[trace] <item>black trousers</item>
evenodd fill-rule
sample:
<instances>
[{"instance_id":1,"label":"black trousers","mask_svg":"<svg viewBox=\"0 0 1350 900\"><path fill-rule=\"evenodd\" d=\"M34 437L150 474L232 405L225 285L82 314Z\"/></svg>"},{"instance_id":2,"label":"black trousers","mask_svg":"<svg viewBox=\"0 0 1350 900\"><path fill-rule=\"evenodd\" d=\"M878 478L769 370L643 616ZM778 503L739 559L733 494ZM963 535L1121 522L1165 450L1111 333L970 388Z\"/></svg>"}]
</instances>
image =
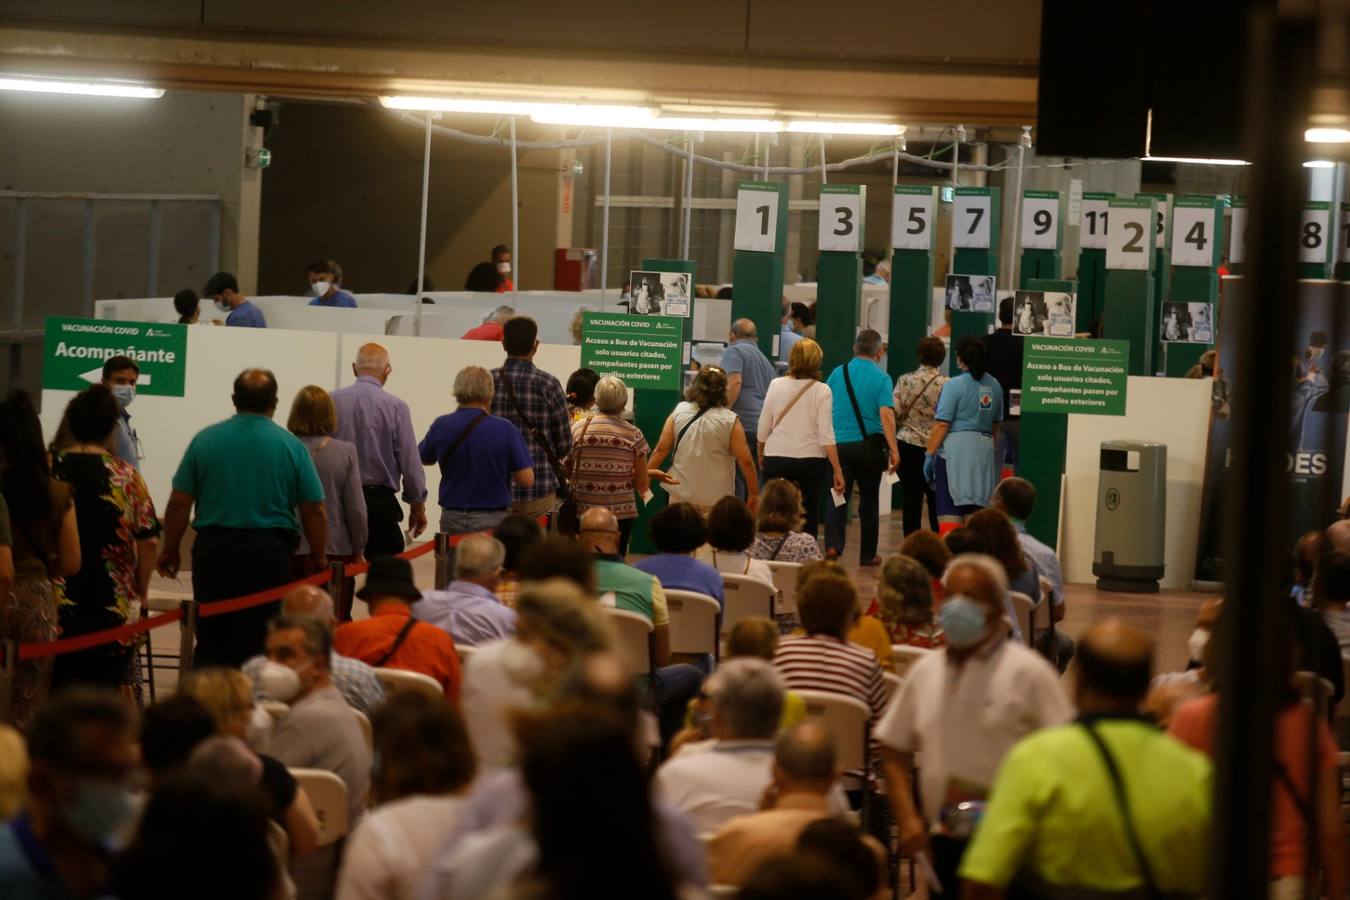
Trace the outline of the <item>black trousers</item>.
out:
<instances>
[{"instance_id":1,"label":"black trousers","mask_svg":"<svg viewBox=\"0 0 1350 900\"><path fill-rule=\"evenodd\" d=\"M377 485L363 485L363 493L367 507L368 527L368 537L364 553L367 560L382 556L396 555L406 549L401 523L403 519L403 510L393 489Z\"/></svg>"},{"instance_id":2,"label":"black trousers","mask_svg":"<svg viewBox=\"0 0 1350 900\"><path fill-rule=\"evenodd\" d=\"M948 898L956 898L960 896L960 880L958 873L961 861L969 844L969 839L960 839L938 835L934 835L930 840L933 866L943 887L943 895Z\"/></svg>"},{"instance_id":3,"label":"black trousers","mask_svg":"<svg viewBox=\"0 0 1350 900\"><path fill-rule=\"evenodd\" d=\"M804 532L815 538L820 518L820 506L830 470L828 460L824 458L767 457L762 461L765 481L774 478L782 478L795 484L801 493L804 511Z\"/></svg>"},{"instance_id":4,"label":"black trousers","mask_svg":"<svg viewBox=\"0 0 1350 900\"><path fill-rule=\"evenodd\" d=\"M293 531L270 529L236 529L211 527L199 531L192 552L192 580L194 595L202 612L213 602L244 596L288 583L291 579L291 557L298 546L299 536ZM199 620L194 665L238 667L249 658L264 652L267 622L279 612L280 600L260 606Z\"/></svg>"},{"instance_id":5,"label":"black trousers","mask_svg":"<svg viewBox=\"0 0 1350 900\"><path fill-rule=\"evenodd\" d=\"M859 560L866 563L876 556L879 526L879 490L883 471L869 467L865 442L838 443L837 449L845 484L845 501L851 497L855 481L859 492L858 509L861 531ZM826 547L842 555L844 549L847 520L847 503L836 507L831 499L826 514Z\"/></svg>"},{"instance_id":6,"label":"black trousers","mask_svg":"<svg viewBox=\"0 0 1350 900\"><path fill-rule=\"evenodd\" d=\"M53 665L51 687L52 692L71 685L86 685L116 690L128 682L128 669L134 648L118 643L97 646L84 650L56 656ZM82 632L71 631L63 633L62 637L74 637ZM110 624L104 627L116 627ZM92 628L88 631L99 630Z\"/></svg>"},{"instance_id":7,"label":"black trousers","mask_svg":"<svg viewBox=\"0 0 1350 900\"><path fill-rule=\"evenodd\" d=\"M901 441L898 446L900 459L900 473L903 501L903 531L906 536L923 527L923 502L927 498L929 526L932 531L938 531L938 525L935 493L923 477L923 465L927 448Z\"/></svg>"},{"instance_id":8,"label":"black trousers","mask_svg":"<svg viewBox=\"0 0 1350 900\"><path fill-rule=\"evenodd\" d=\"M626 558L633 528L636 518L626 518L619 520L619 555Z\"/></svg>"}]
</instances>

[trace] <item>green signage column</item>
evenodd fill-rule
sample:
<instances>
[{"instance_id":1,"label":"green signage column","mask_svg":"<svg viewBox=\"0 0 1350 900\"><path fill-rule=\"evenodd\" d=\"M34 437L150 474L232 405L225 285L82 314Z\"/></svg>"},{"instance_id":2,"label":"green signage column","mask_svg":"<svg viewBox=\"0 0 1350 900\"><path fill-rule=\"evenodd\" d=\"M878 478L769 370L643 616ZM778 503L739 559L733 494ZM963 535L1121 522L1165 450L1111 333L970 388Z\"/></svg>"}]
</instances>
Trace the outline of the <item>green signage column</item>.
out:
<instances>
[{"instance_id":1,"label":"green signage column","mask_svg":"<svg viewBox=\"0 0 1350 900\"><path fill-rule=\"evenodd\" d=\"M781 327L787 223L788 196L786 183L747 181L738 183L734 245L732 319L747 318L756 323L760 350L771 359L776 359L776 346Z\"/></svg>"},{"instance_id":2,"label":"green signage column","mask_svg":"<svg viewBox=\"0 0 1350 900\"><path fill-rule=\"evenodd\" d=\"M1172 195L1165 193L1141 193L1135 196L1152 198L1156 201L1154 241L1156 259L1153 271L1153 292L1152 297L1154 324L1162 322L1162 304L1169 295L1171 214ZM1162 365L1161 333L1155 331L1151 342L1150 369L1146 374L1155 375Z\"/></svg>"},{"instance_id":3,"label":"green signage column","mask_svg":"<svg viewBox=\"0 0 1350 900\"><path fill-rule=\"evenodd\" d=\"M1056 280L1061 278L1062 270L1060 249L1063 233L1059 193L1054 191L1042 191L1028 190L1023 193L1023 199L1020 226L1020 237L1022 249L1018 289L1028 290L1028 284L1032 279Z\"/></svg>"},{"instance_id":4,"label":"green signage column","mask_svg":"<svg viewBox=\"0 0 1350 900\"><path fill-rule=\"evenodd\" d=\"M1331 242L1332 236L1331 223L1332 203L1323 201L1304 202L1299 240L1300 278L1327 279L1331 277Z\"/></svg>"},{"instance_id":5,"label":"green signage column","mask_svg":"<svg viewBox=\"0 0 1350 900\"><path fill-rule=\"evenodd\" d=\"M1245 258L1246 254L1245 239L1247 212L1247 202L1245 197L1234 197L1232 201L1231 217L1229 233L1227 258L1229 271L1235 275L1243 274L1245 267Z\"/></svg>"},{"instance_id":6,"label":"green signage column","mask_svg":"<svg viewBox=\"0 0 1350 900\"><path fill-rule=\"evenodd\" d=\"M1142 196L1130 199L1116 198L1110 201L1110 225L1106 255L1106 279L1102 338L1129 341L1129 375L1153 375L1152 349L1155 342L1154 271L1157 260L1154 243L1156 216L1156 199Z\"/></svg>"},{"instance_id":7,"label":"green signage column","mask_svg":"<svg viewBox=\"0 0 1350 900\"><path fill-rule=\"evenodd\" d=\"M958 187L955 192L952 225L954 240L953 275L987 276L994 280L991 309L970 311L952 310L951 351L949 355L950 374L959 374L955 350L966 336L985 337L996 321L998 302L997 294L998 256L1001 228L1000 190L992 187Z\"/></svg>"},{"instance_id":8,"label":"green signage column","mask_svg":"<svg viewBox=\"0 0 1350 900\"><path fill-rule=\"evenodd\" d=\"M1340 206L1341 220L1340 218L1339 241L1340 249L1338 262L1336 266L1336 279L1343 281L1350 281L1350 202L1342 202Z\"/></svg>"},{"instance_id":9,"label":"green signage column","mask_svg":"<svg viewBox=\"0 0 1350 900\"><path fill-rule=\"evenodd\" d=\"M915 350L919 340L928 336L931 321L934 271L933 236L939 189L935 186L896 185L893 195L891 242L893 248L887 342L888 346L888 371L893 381L918 365Z\"/></svg>"},{"instance_id":10,"label":"green signage column","mask_svg":"<svg viewBox=\"0 0 1350 900\"><path fill-rule=\"evenodd\" d=\"M1079 235L1078 289L1077 294L1076 331L1080 333L1091 332L1093 323L1102 320L1105 303L1105 262L1109 217L1109 203L1116 196L1110 192L1085 192L1083 196Z\"/></svg>"},{"instance_id":11,"label":"green signage column","mask_svg":"<svg viewBox=\"0 0 1350 900\"><path fill-rule=\"evenodd\" d=\"M861 290L861 259L866 201L865 188L859 185L843 184L823 184L821 188L818 234L819 255L816 318L816 339L825 355L821 370L827 373L850 358L857 329Z\"/></svg>"},{"instance_id":12,"label":"green signage column","mask_svg":"<svg viewBox=\"0 0 1350 900\"><path fill-rule=\"evenodd\" d=\"M1187 303L1186 310L1165 306L1159 329L1163 344L1162 371L1167 377L1183 377L1214 344L1219 280L1217 269L1222 260L1223 213L1227 202L1226 196L1206 195L1189 195L1177 198L1172 215L1171 258L1173 269L1168 300L1172 304ZM1172 335L1166 326L1168 312L1175 312L1178 325L1172 328ZM1193 304L1207 304L1204 309Z\"/></svg>"}]
</instances>

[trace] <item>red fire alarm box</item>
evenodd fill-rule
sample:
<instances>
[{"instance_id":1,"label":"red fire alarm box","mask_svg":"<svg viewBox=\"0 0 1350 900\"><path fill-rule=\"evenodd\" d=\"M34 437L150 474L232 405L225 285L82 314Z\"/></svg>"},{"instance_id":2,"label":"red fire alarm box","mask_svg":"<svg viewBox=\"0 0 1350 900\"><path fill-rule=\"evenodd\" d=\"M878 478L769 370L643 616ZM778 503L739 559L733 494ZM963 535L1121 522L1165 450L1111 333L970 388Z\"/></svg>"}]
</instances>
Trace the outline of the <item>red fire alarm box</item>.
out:
<instances>
[{"instance_id":1,"label":"red fire alarm box","mask_svg":"<svg viewBox=\"0 0 1350 900\"><path fill-rule=\"evenodd\" d=\"M557 248L555 252L555 290L566 291L582 291L591 289L596 282L596 268L597 250L582 248Z\"/></svg>"}]
</instances>

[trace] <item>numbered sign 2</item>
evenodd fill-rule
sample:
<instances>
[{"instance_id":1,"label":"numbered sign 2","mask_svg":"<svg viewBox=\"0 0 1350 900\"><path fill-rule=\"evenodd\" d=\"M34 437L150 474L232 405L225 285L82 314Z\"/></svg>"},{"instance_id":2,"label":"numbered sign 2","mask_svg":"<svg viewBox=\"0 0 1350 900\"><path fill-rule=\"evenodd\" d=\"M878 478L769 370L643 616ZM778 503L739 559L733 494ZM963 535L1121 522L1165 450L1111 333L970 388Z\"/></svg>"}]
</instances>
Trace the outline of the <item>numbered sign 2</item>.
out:
<instances>
[{"instance_id":1,"label":"numbered sign 2","mask_svg":"<svg viewBox=\"0 0 1350 900\"><path fill-rule=\"evenodd\" d=\"M1060 205L1058 193L1045 191L1026 191L1023 198L1021 221L1021 245L1023 249L1058 249Z\"/></svg>"},{"instance_id":2,"label":"numbered sign 2","mask_svg":"<svg viewBox=\"0 0 1350 900\"><path fill-rule=\"evenodd\" d=\"M1179 202L1174 211L1171 247L1172 265L1211 268L1214 263L1214 242L1216 238L1216 214L1212 199L1208 205L1186 205L1186 201Z\"/></svg>"},{"instance_id":3,"label":"numbered sign 2","mask_svg":"<svg viewBox=\"0 0 1350 900\"><path fill-rule=\"evenodd\" d=\"M992 200L990 195L969 195L958 193L954 199L954 247L959 248L988 249L991 245L991 218Z\"/></svg>"},{"instance_id":4,"label":"numbered sign 2","mask_svg":"<svg viewBox=\"0 0 1350 900\"><path fill-rule=\"evenodd\" d=\"M1245 262L1245 240L1247 217L1247 208L1244 201L1235 201L1231 215L1231 228L1228 252L1229 263L1239 264Z\"/></svg>"},{"instance_id":5,"label":"numbered sign 2","mask_svg":"<svg viewBox=\"0 0 1350 900\"><path fill-rule=\"evenodd\" d=\"M916 188L909 186L897 186L894 193L892 215L892 248L899 249L930 251L933 245L933 229L935 202L933 188Z\"/></svg>"},{"instance_id":6,"label":"numbered sign 2","mask_svg":"<svg viewBox=\"0 0 1350 900\"><path fill-rule=\"evenodd\" d=\"M1110 209L1111 226L1108 236L1106 260L1106 268L1111 269L1148 270L1153 247L1150 238L1155 227L1155 220L1150 215L1150 206L1127 207L1113 205Z\"/></svg>"},{"instance_id":7,"label":"numbered sign 2","mask_svg":"<svg viewBox=\"0 0 1350 900\"><path fill-rule=\"evenodd\" d=\"M1079 243L1081 249L1106 249L1107 245L1108 224L1110 219L1109 203L1112 195L1094 194L1084 194L1082 205L1082 213L1080 221Z\"/></svg>"},{"instance_id":8,"label":"numbered sign 2","mask_svg":"<svg viewBox=\"0 0 1350 900\"><path fill-rule=\"evenodd\" d=\"M1300 263L1325 265L1329 259L1330 224L1331 212L1329 202L1308 203L1303 207L1299 243Z\"/></svg>"},{"instance_id":9,"label":"numbered sign 2","mask_svg":"<svg viewBox=\"0 0 1350 900\"><path fill-rule=\"evenodd\" d=\"M818 244L819 251L859 252L861 248L865 202L864 188L857 185L827 185L821 187Z\"/></svg>"},{"instance_id":10,"label":"numbered sign 2","mask_svg":"<svg viewBox=\"0 0 1350 900\"><path fill-rule=\"evenodd\" d=\"M779 202L779 195L774 191L742 187L738 188L734 240L734 249L773 253L776 249Z\"/></svg>"}]
</instances>

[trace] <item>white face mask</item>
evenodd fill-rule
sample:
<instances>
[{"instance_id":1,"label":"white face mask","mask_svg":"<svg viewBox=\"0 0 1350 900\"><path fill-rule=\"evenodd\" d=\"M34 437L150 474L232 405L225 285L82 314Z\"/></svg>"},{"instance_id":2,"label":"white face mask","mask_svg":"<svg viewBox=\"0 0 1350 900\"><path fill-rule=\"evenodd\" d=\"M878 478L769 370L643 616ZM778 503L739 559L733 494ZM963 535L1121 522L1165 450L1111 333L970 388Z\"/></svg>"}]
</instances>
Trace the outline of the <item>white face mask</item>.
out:
<instances>
[{"instance_id":1,"label":"white face mask","mask_svg":"<svg viewBox=\"0 0 1350 900\"><path fill-rule=\"evenodd\" d=\"M497 269L499 274L505 275L511 273L511 263L507 261L497 263Z\"/></svg>"},{"instance_id":2,"label":"white face mask","mask_svg":"<svg viewBox=\"0 0 1350 900\"><path fill-rule=\"evenodd\" d=\"M255 705L250 714L249 720L245 727L245 738L248 745L257 752L262 752L267 746L273 726L273 717L261 707Z\"/></svg>"},{"instance_id":3,"label":"white face mask","mask_svg":"<svg viewBox=\"0 0 1350 900\"><path fill-rule=\"evenodd\" d=\"M268 660L264 664L259 676L259 687L266 696L279 702L288 703L300 692L301 684L298 671L278 662ZM302 669L308 667L308 662Z\"/></svg>"},{"instance_id":4,"label":"white face mask","mask_svg":"<svg viewBox=\"0 0 1350 900\"><path fill-rule=\"evenodd\" d=\"M223 313L228 313L232 311L232 307L222 299L217 299L213 302L218 310Z\"/></svg>"},{"instance_id":5,"label":"white face mask","mask_svg":"<svg viewBox=\"0 0 1350 900\"><path fill-rule=\"evenodd\" d=\"M1209 630L1197 627L1188 638L1187 646L1190 660L1203 663L1205 651L1211 634Z\"/></svg>"},{"instance_id":6,"label":"white face mask","mask_svg":"<svg viewBox=\"0 0 1350 900\"><path fill-rule=\"evenodd\" d=\"M332 286L332 282L325 281L313 282L311 286L316 297L322 298Z\"/></svg>"}]
</instances>

